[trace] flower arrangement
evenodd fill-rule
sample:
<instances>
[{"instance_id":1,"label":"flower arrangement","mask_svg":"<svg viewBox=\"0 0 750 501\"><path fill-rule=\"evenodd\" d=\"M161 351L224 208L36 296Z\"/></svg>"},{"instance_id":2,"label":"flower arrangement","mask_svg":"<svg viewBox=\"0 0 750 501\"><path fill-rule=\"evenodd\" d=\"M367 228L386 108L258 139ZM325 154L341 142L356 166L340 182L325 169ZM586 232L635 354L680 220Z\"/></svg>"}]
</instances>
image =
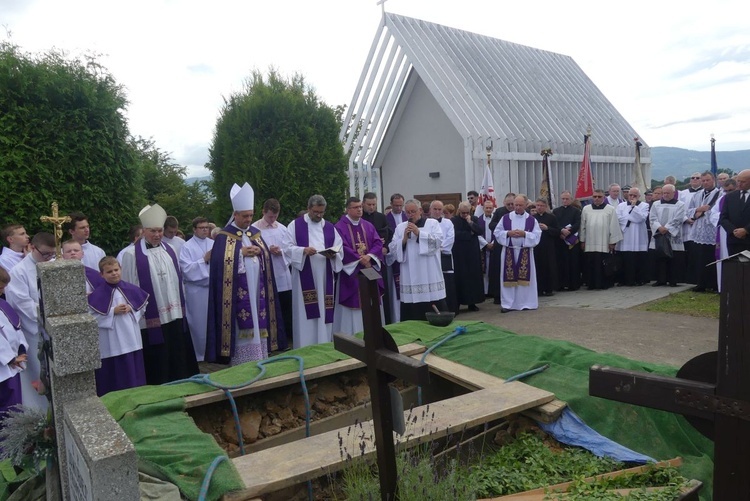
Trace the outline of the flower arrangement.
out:
<instances>
[{"instance_id":1,"label":"flower arrangement","mask_svg":"<svg viewBox=\"0 0 750 501\"><path fill-rule=\"evenodd\" d=\"M25 469L32 468L38 472L45 463L56 456L56 441L55 430L51 422L51 416L45 411L19 405L11 408L3 419L0 431L0 460L9 460L14 465Z\"/></svg>"}]
</instances>

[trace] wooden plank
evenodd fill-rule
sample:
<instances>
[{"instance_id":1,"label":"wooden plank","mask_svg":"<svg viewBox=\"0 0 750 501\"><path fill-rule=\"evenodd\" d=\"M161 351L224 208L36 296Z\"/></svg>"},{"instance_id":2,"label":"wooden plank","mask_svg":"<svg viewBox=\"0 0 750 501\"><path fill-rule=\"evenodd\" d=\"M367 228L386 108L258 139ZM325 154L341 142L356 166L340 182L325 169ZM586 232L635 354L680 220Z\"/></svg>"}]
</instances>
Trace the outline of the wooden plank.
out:
<instances>
[{"instance_id":1,"label":"wooden plank","mask_svg":"<svg viewBox=\"0 0 750 501\"><path fill-rule=\"evenodd\" d=\"M589 483L602 479L613 478L626 474L633 474L642 473L654 468L677 467L683 464L681 456L676 458L659 462L630 468L586 478L582 481ZM547 493L556 492L566 492L573 482L571 481L544 487L518 493L507 495L485 500L482 501L522 501L542 498L527 496L543 496Z\"/></svg>"},{"instance_id":2,"label":"wooden plank","mask_svg":"<svg viewBox=\"0 0 750 501\"><path fill-rule=\"evenodd\" d=\"M344 444L352 456L373 459L375 453L374 442L369 438L373 436L372 421L367 421L356 434L364 437L362 450L358 438L347 439L347 427L235 459L234 464L246 486L246 490L225 494L224 499L228 501L244 500L338 471L346 466L346 462L341 460L339 436L344 437ZM513 382L419 407L404 413L405 422L410 415L418 417L418 422L406 427L409 447L441 438L447 435L543 404L554 399L554 394L517 382ZM403 445L404 438L393 437ZM421 420L423 411L427 417Z\"/></svg>"},{"instance_id":3,"label":"wooden plank","mask_svg":"<svg viewBox=\"0 0 750 501\"><path fill-rule=\"evenodd\" d=\"M551 423L557 420L561 415L563 410L567 407L567 403L556 398L555 400L535 408L524 411L522 414L537 421L545 423Z\"/></svg>"},{"instance_id":4,"label":"wooden plank","mask_svg":"<svg viewBox=\"0 0 750 501\"><path fill-rule=\"evenodd\" d=\"M266 391L299 382L299 371L289 373L259 381L250 386L230 391L234 398ZM355 359L347 359L308 369L304 371L306 381L358 369L364 368L365 364ZM222 389L185 397L185 407L189 408L226 400L226 396ZM426 348L422 345L415 343L409 343L399 347L400 353L410 356L424 352Z\"/></svg>"}]
</instances>

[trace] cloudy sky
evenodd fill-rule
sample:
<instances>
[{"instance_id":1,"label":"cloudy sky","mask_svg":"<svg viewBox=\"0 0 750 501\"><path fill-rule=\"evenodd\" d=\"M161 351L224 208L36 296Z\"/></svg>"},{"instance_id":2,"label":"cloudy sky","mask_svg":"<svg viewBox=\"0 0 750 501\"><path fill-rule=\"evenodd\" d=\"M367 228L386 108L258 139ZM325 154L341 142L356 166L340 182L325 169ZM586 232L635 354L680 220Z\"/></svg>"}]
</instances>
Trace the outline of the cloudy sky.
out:
<instances>
[{"instance_id":1,"label":"cloudy sky","mask_svg":"<svg viewBox=\"0 0 750 501\"><path fill-rule=\"evenodd\" d=\"M59 48L76 55L91 52L101 54L100 60L126 89L130 104L127 111L131 134L151 138L180 164L188 166L189 175L203 175L215 123L225 97L242 89L243 82L255 68L265 73L271 65L284 75L300 73L328 105L349 104L382 14L375 0L216 0L210 1L176 0L0 0L0 36L31 52ZM521 2L477 0L446 1L426 0L388 0L384 7L388 11L571 56L575 60L650 146L669 146L708 151L711 133L717 138L717 150L750 149L750 25L745 15L746 0L682 1L633 0L626 2L528 0Z\"/></svg>"}]
</instances>

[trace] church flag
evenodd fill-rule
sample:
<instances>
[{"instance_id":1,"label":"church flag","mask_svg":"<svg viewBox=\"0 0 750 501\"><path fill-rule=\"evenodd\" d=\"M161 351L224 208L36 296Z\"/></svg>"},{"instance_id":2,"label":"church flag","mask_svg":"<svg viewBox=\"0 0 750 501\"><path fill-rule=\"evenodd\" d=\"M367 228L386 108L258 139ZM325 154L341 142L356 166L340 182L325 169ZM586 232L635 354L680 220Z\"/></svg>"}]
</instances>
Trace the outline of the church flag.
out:
<instances>
[{"instance_id":1,"label":"church flag","mask_svg":"<svg viewBox=\"0 0 750 501\"><path fill-rule=\"evenodd\" d=\"M555 199L554 194L554 189L552 183L552 179L548 157L552 155L552 151L549 147L540 152L543 157L542 166L542 182L540 188L540 198L544 198L546 200L550 210L554 208Z\"/></svg>"},{"instance_id":2,"label":"church flag","mask_svg":"<svg viewBox=\"0 0 750 501\"><path fill-rule=\"evenodd\" d=\"M585 145L583 159L579 171L575 196L576 199L592 198L594 188L591 168L590 153L590 132L584 135Z\"/></svg>"},{"instance_id":3,"label":"church flag","mask_svg":"<svg viewBox=\"0 0 750 501\"><path fill-rule=\"evenodd\" d=\"M713 175L716 179L718 168L715 148L715 138L711 136L711 172Z\"/></svg>"},{"instance_id":4,"label":"church flag","mask_svg":"<svg viewBox=\"0 0 750 501\"><path fill-rule=\"evenodd\" d=\"M486 164L486 167L481 187L479 193L479 197L477 205L478 208L483 207L484 203L488 200L492 201L493 207L497 207L494 186L490 166Z\"/></svg>"},{"instance_id":5,"label":"church flag","mask_svg":"<svg viewBox=\"0 0 750 501\"><path fill-rule=\"evenodd\" d=\"M635 160L633 168L633 181L631 186L640 190L641 194L641 198L643 198L643 195L648 187L647 187L643 170L641 162L640 148L642 144L639 140L639 138L635 138Z\"/></svg>"}]
</instances>

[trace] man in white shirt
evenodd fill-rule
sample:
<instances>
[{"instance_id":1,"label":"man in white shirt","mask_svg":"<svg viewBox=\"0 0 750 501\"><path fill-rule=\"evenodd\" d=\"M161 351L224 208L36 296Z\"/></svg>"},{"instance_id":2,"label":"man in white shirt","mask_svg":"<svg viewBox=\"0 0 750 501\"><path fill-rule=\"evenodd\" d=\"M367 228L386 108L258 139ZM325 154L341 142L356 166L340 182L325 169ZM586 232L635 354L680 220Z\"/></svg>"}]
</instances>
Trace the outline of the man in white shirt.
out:
<instances>
[{"instance_id":1,"label":"man in white shirt","mask_svg":"<svg viewBox=\"0 0 750 501\"><path fill-rule=\"evenodd\" d=\"M162 241L168 243L175 251L178 257L179 257L182 248L186 242L183 238L178 235L179 229L179 221L173 216L168 216L164 224L164 233Z\"/></svg>"},{"instance_id":2,"label":"man in white shirt","mask_svg":"<svg viewBox=\"0 0 750 501\"><path fill-rule=\"evenodd\" d=\"M80 212L73 212L68 215L72 219L67 225L71 238L81 244L84 256L82 261L84 265L97 270L99 269L99 261L106 256L104 250L89 241L90 235L90 225L87 216Z\"/></svg>"},{"instance_id":3,"label":"man in white shirt","mask_svg":"<svg viewBox=\"0 0 750 501\"><path fill-rule=\"evenodd\" d=\"M194 347L197 362L204 361L205 353L209 287L209 264L214 241L208 237L209 231L208 219L204 217L196 217L192 222L193 236L183 245L178 257L185 287L186 317Z\"/></svg>"},{"instance_id":4,"label":"man in white shirt","mask_svg":"<svg viewBox=\"0 0 750 501\"><path fill-rule=\"evenodd\" d=\"M3 227L2 231L0 231L0 235L7 246L2 248L2 254L0 254L0 266L8 272L26 256L30 251L29 242L29 238L24 227L18 224L8 224Z\"/></svg>"}]
</instances>

